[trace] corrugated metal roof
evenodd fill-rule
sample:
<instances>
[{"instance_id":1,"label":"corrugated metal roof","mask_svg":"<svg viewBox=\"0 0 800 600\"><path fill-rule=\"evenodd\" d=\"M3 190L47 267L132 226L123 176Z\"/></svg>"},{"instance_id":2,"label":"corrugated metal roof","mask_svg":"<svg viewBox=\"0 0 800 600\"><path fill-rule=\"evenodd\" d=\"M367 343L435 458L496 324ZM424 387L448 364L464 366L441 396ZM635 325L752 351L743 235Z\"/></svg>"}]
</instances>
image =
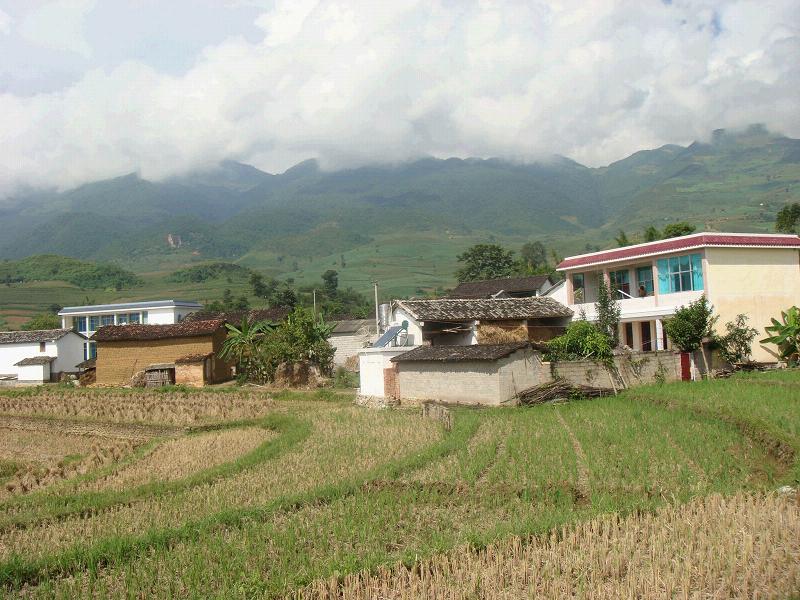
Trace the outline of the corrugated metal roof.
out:
<instances>
[{"instance_id":1,"label":"corrugated metal roof","mask_svg":"<svg viewBox=\"0 0 800 600\"><path fill-rule=\"evenodd\" d=\"M711 233L704 232L695 234L618 248L610 250L568 257L558 265L557 269L562 270L579 267L633 259L643 257L711 246L796 248L800 248L800 236L785 234L757 234Z\"/></svg>"}]
</instances>

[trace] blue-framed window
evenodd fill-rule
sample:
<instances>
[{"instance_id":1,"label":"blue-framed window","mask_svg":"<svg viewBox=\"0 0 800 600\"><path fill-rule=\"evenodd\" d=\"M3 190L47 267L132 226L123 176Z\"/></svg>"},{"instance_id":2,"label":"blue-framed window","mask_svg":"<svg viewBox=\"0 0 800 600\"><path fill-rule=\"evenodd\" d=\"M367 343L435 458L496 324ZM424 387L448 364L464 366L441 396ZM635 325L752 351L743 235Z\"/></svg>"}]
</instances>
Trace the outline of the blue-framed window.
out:
<instances>
[{"instance_id":1,"label":"blue-framed window","mask_svg":"<svg viewBox=\"0 0 800 600\"><path fill-rule=\"evenodd\" d=\"M609 273L610 284L613 294L616 299L623 299L630 298L630 272L626 269L624 270L613 271Z\"/></svg>"},{"instance_id":2,"label":"blue-framed window","mask_svg":"<svg viewBox=\"0 0 800 600\"><path fill-rule=\"evenodd\" d=\"M88 322L87 317L79 317L76 319L77 325L77 331L82 333L86 333L88 331L87 328L87 324Z\"/></svg>"},{"instance_id":3,"label":"blue-framed window","mask_svg":"<svg viewBox=\"0 0 800 600\"><path fill-rule=\"evenodd\" d=\"M660 294L665 294L678 292L703 290L702 257L699 253L661 259L657 261Z\"/></svg>"},{"instance_id":4,"label":"blue-framed window","mask_svg":"<svg viewBox=\"0 0 800 600\"><path fill-rule=\"evenodd\" d=\"M90 316L89 319L89 331L95 331L99 328L100 324L100 320L99 316Z\"/></svg>"},{"instance_id":5,"label":"blue-framed window","mask_svg":"<svg viewBox=\"0 0 800 600\"><path fill-rule=\"evenodd\" d=\"M102 326L114 325L115 321L114 320L114 315L112 314L110 315L103 315L100 317Z\"/></svg>"},{"instance_id":6,"label":"blue-framed window","mask_svg":"<svg viewBox=\"0 0 800 600\"><path fill-rule=\"evenodd\" d=\"M646 267L641 267L637 268L637 276L638 290L637 294L639 297L650 296L654 294L653 272L652 267L648 266Z\"/></svg>"},{"instance_id":7,"label":"blue-framed window","mask_svg":"<svg viewBox=\"0 0 800 600\"><path fill-rule=\"evenodd\" d=\"M128 323L131 324L139 324L141 320L141 314L137 312L135 313L130 313L128 316Z\"/></svg>"},{"instance_id":8,"label":"blue-framed window","mask_svg":"<svg viewBox=\"0 0 800 600\"><path fill-rule=\"evenodd\" d=\"M117 325L127 325L128 323L128 315L123 313L117 315Z\"/></svg>"},{"instance_id":9,"label":"blue-framed window","mask_svg":"<svg viewBox=\"0 0 800 600\"><path fill-rule=\"evenodd\" d=\"M96 346L96 342L86 342L83 346L83 355L85 360L96 358L97 353Z\"/></svg>"}]
</instances>

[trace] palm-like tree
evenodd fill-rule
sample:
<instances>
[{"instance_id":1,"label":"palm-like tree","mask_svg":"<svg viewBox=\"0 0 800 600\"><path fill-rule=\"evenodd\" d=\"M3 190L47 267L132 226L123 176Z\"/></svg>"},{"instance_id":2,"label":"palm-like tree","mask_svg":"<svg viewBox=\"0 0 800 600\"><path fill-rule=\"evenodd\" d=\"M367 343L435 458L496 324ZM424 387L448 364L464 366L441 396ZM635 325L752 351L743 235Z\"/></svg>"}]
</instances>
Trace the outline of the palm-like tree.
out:
<instances>
[{"instance_id":1,"label":"palm-like tree","mask_svg":"<svg viewBox=\"0 0 800 600\"><path fill-rule=\"evenodd\" d=\"M220 352L220 357L226 360L233 360L237 365L237 371L249 379L255 375L252 371L257 363L256 359L259 353L261 345L266 335L274 330L274 324L268 321L249 322L248 318L244 315L240 328L226 322L228 334Z\"/></svg>"}]
</instances>

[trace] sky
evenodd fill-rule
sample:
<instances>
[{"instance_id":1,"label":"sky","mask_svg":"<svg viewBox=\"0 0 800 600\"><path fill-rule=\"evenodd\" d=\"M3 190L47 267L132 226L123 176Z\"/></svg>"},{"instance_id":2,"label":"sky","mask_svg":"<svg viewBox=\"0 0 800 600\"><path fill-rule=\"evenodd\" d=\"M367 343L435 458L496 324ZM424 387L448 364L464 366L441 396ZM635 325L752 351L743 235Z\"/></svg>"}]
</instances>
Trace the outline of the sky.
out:
<instances>
[{"instance_id":1,"label":"sky","mask_svg":"<svg viewBox=\"0 0 800 600\"><path fill-rule=\"evenodd\" d=\"M333 1L303 0L0 0L0 198L33 188L68 189L87 182L134 173L155 181L235 159L277 173L305 159L316 158L324 169L341 169L376 163L398 163L425 156L494 157L531 163L559 153L590 166L604 165L642 149L709 138L712 130L762 123L775 132L800 138L800 5L799 1L579 0L529 1L413 0Z\"/></svg>"}]
</instances>

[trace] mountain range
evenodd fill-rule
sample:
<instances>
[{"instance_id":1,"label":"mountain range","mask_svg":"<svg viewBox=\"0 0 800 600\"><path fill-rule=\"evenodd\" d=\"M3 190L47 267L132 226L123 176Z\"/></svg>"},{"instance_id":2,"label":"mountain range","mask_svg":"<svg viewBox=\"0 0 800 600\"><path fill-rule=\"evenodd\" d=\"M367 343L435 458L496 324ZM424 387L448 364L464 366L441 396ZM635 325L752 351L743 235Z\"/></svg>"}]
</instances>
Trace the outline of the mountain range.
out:
<instances>
[{"instance_id":1,"label":"mountain range","mask_svg":"<svg viewBox=\"0 0 800 600\"><path fill-rule=\"evenodd\" d=\"M497 240L513 244L538 238L562 253L582 251L586 245L606 246L621 228L629 233L673 221L689 221L701 229L771 231L776 213L785 203L800 200L800 141L768 132L758 125L741 132L715 131L709 142L666 146L639 152L603 168L590 168L560 156L528 165L496 159L422 159L401 165L364 167L334 172L323 171L310 159L276 176L236 162L225 162L213 169L152 183L134 174L87 184L69 191L32 193L0 201L0 258L14 258L47 252L91 260L116 261L142 271L216 259L238 261L277 274L303 271L303 262L323 265L340 261L344 269L348 253L378 251L383 240L439 239L457 249L474 240Z\"/></svg>"}]
</instances>

